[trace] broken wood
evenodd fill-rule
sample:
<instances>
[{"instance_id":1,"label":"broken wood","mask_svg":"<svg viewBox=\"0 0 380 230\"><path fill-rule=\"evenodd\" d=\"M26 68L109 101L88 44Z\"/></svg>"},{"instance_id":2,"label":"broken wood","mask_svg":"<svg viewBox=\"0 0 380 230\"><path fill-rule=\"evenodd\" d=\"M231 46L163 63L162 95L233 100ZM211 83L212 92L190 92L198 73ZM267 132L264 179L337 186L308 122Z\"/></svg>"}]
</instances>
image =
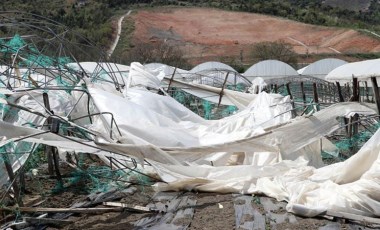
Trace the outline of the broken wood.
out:
<instances>
[{"instance_id":1,"label":"broken wood","mask_svg":"<svg viewBox=\"0 0 380 230\"><path fill-rule=\"evenodd\" d=\"M121 207L125 208L130 211L141 212L154 212L154 210L152 210L149 208L141 206L135 205L137 206L132 206L125 203L115 202L103 202L103 205L107 206L116 207Z\"/></svg>"},{"instance_id":2,"label":"broken wood","mask_svg":"<svg viewBox=\"0 0 380 230\"><path fill-rule=\"evenodd\" d=\"M225 86L225 85L227 82L228 77L230 72L228 72L224 80L221 91L220 90L219 98L218 107L220 106L222 99L222 98L224 94L223 94Z\"/></svg>"},{"instance_id":3,"label":"broken wood","mask_svg":"<svg viewBox=\"0 0 380 230\"><path fill-rule=\"evenodd\" d=\"M34 212L55 213L97 213L116 212L121 212L125 210L126 209L122 207L102 208L50 208L30 207L20 207L16 208L12 207L2 207L1 206L0 211L6 211L17 212L15 211L24 212L30 212L34 213Z\"/></svg>"},{"instance_id":4,"label":"broken wood","mask_svg":"<svg viewBox=\"0 0 380 230\"><path fill-rule=\"evenodd\" d=\"M175 68L169 82L167 90L167 93L169 93L169 90L173 81L177 68L176 66Z\"/></svg>"}]
</instances>

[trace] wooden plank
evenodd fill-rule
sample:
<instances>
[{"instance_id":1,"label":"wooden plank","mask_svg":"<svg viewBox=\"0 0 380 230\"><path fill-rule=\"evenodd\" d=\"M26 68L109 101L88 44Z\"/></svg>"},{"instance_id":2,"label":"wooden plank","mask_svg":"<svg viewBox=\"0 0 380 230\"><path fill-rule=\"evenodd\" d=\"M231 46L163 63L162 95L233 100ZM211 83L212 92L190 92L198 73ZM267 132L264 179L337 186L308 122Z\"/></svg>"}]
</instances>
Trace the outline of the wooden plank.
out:
<instances>
[{"instance_id":1,"label":"wooden plank","mask_svg":"<svg viewBox=\"0 0 380 230\"><path fill-rule=\"evenodd\" d=\"M116 207L122 207L132 211L141 212L153 212L156 210L151 210L151 209L146 207L135 205L137 206L132 206L125 203L115 202L103 202L103 205L107 206Z\"/></svg>"}]
</instances>

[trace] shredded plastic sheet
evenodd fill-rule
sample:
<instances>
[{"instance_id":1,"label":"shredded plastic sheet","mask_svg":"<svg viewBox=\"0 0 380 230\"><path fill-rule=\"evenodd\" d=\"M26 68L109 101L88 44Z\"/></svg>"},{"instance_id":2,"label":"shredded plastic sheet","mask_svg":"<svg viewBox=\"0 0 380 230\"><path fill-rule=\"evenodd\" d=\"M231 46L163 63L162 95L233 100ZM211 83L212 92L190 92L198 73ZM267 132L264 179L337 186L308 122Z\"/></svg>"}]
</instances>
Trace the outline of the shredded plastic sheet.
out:
<instances>
[{"instance_id":1,"label":"shredded plastic sheet","mask_svg":"<svg viewBox=\"0 0 380 230\"><path fill-rule=\"evenodd\" d=\"M163 81L170 82L172 87L177 87L184 88L184 92L185 91L195 96L200 97L211 102L218 104L220 99L220 103L224 105L234 105L241 109L245 108L253 101L257 94L244 93L227 89L223 89L222 98L221 93L222 89L206 85L199 84L195 83L190 83L179 80L170 80L166 78Z\"/></svg>"},{"instance_id":2,"label":"shredded plastic sheet","mask_svg":"<svg viewBox=\"0 0 380 230\"><path fill-rule=\"evenodd\" d=\"M274 97L264 93L259 97L246 109L241 111L230 117L221 120L213 121L208 121L204 120L171 98L166 96L161 96L144 90L134 89L128 89L125 93L129 100L125 99L122 94L118 95L104 91L89 84L88 89L91 95L95 105L99 112L111 112L123 136L130 140L137 145L143 141L161 147L195 147L213 145L230 142L254 136L263 132L260 124L269 120L277 116L272 122L276 124L290 120L290 105L288 97L281 97L278 101L278 95ZM94 123L93 128L97 130L101 130L102 123L98 123L98 128ZM149 98L153 103L146 103ZM281 102L281 104L271 104L274 102Z\"/></svg>"},{"instance_id":3,"label":"shredded plastic sheet","mask_svg":"<svg viewBox=\"0 0 380 230\"><path fill-rule=\"evenodd\" d=\"M158 95L141 87L160 88L160 79L154 73L148 72L140 64L134 64L130 70L127 86L123 93L111 89L109 83L96 83L86 82L92 102L91 112L103 112L112 113L122 135L110 128L111 119L105 115L94 117L93 124L85 126L95 134L94 141L83 140L78 138L69 139L58 135L23 126L17 121L6 122L0 121L0 147L22 138L27 142L40 143L59 147L61 151L72 150L122 159L129 157L150 161L157 174L169 184L157 184L158 190L181 190L192 189L202 191L252 193L264 193L275 198L289 202L287 209L300 215L314 216L326 210L338 210L365 215L379 216L379 156L379 132L362 148L356 156L343 163L322 167L321 150L333 152L337 150L324 136L339 128L337 117L357 114L375 114L374 109L367 105L356 103L342 103L331 106L308 117L300 117L291 120L289 98L265 93L254 95L224 90L225 97L240 104L240 111L234 115L217 121L207 121L193 113L170 97ZM72 103L80 97L79 93L73 91L60 101L59 94L53 95L51 105L64 118L72 107ZM42 109L41 98L37 97L34 102L30 102L27 93L9 93L13 99L23 99L16 102L35 110ZM173 84L186 84L191 87L219 94L221 90L214 87L181 82L177 80ZM80 108L72 114L79 117L85 113ZM109 138L109 132L113 133L114 139ZM55 73L49 73L53 80Z\"/></svg>"},{"instance_id":4,"label":"shredded plastic sheet","mask_svg":"<svg viewBox=\"0 0 380 230\"><path fill-rule=\"evenodd\" d=\"M300 215L309 216L315 216L325 211L330 210L369 216L380 216L380 129L374 135L356 154L346 161L317 169L310 167L301 167L296 169L290 170L283 175L270 178L263 178L257 182L257 190L275 198L288 201L287 210Z\"/></svg>"}]
</instances>

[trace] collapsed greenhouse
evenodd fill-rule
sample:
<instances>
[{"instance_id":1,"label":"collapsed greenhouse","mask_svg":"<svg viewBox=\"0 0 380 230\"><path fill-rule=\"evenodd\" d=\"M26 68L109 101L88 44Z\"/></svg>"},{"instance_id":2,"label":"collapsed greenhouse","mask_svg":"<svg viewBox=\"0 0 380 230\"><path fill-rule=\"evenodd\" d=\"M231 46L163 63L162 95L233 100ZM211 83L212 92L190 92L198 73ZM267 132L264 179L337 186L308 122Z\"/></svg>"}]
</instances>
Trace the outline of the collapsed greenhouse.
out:
<instances>
[{"instance_id":1,"label":"collapsed greenhouse","mask_svg":"<svg viewBox=\"0 0 380 230\"><path fill-rule=\"evenodd\" d=\"M380 167L379 94L376 77L380 75L380 59L353 63L335 62L326 69L326 61L298 72L287 64L272 60L256 64L242 74L227 65L215 62L205 63L189 71L158 63L145 64L133 63L129 66L108 62L99 55L99 62L79 62L95 54L86 51L97 52L95 47L62 26L30 14L4 13L1 18L9 33L16 33L12 36L0 39L1 66L0 79L0 148L2 165L0 169L2 228L17 226L21 229L32 226L37 219L38 225L47 225L69 217L53 215L64 210L28 206L25 201L25 177L38 178L42 163L46 163L49 177L54 178L54 193L71 185L74 179L86 178L97 182L90 191L105 192L116 188L121 190L135 183L147 183L162 194L171 191L187 191L242 194L246 197L265 196L286 202L286 211L303 217L330 216L362 221L378 227L380 212ZM110 208L111 211L163 211L148 220L136 220L133 227L159 229L185 229L190 225L196 201L189 199L180 207L188 212L189 222L179 223L172 220L183 216L178 205L172 209L170 219L168 208L121 206ZM253 220L243 221L241 215L236 214L236 228L248 225L256 229L265 228L266 223L260 223L261 216L246 209L239 211L252 216ZM67 213L88 212L99 203L90 202L86 205L69 207ZM83 155L102 162L101 166L83 167ZM70 165L77 174L64 175L62 164ZM33 34L18 35L15 31L32 32L39 28L44 36ZM66 40L67 36L78 37L78 45ZM108 210L99 208L94 211Z\"/></svg>"}]
</instances>

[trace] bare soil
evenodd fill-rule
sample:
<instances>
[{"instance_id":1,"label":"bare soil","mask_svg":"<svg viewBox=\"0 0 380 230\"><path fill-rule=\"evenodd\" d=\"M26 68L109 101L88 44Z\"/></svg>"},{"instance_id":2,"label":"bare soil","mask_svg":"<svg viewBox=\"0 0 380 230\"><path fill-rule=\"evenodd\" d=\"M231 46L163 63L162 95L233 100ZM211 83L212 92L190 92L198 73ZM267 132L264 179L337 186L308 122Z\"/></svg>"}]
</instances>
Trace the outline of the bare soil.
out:
<instances>
[{"instance_id":1,"label":"bare soil","mask_svg":"<svg viewBox=\"0 0 380 230\"><path fill-rule=\"evenodd\" d=\"M174 210L173 216L188 209L193 209L193 214L188 213L177 219L173 222L174 226L183 226L183 229L196 230L206 229L217 230L225 230L236 229L236 211L234 205L242 205L249 201L251 206L265 217L266 229L275 229L279 230L292 229L318 229L321 227L331 226L331 229L368 229L361 225L347 223L340 221L330 221L325 219L296 217L290 213L285 212L285 202L277 202L275 199L258 196L251 197L246 195L246 200L235 198L242 195L223 194L213 193L181 192L171 192L163 193L165 198L157 199L156 193L151 186L137 185L131 185L132 192L112 201L119 202L134 206L151 207L152 203L164 205L167 202L177 198L186 197L196 200L196 204L184 203L184 205ZM30 200L34 197L40 197L42 202L34 204L38 207L61 208L67 208L82 202L89 201L89 194L94 195L94 191L88 190L92 186L91 181L85 180L75 183L69 182L64 179L64 189L53 192L57 184L56 179L50 179L47 172L45 164L39 167L39 174L37 177L29 176L26 181L26 189L29 193L24 195L24 201ZM136 222L143 219L158 218L158 223L166 221L162 212L144 213L126 210L121 212L114 212L95 214L72 214L65 220L72 221L72 223L62 227L58 227L50 225L46 226L48 230L59 229L71 230L74 229L90 229L94 230L107 229L140 229L135 226ZM33 213L22 213L21 215L16 213L3 213L0 223L2 224L21 217L32 216L36 217L41 214ZM62 174L66 175L71 173L75 170L61 161L60 167ZM245 213L242 218L243 222L250 222L254 221L253 216ZM263 199L269 199L275 206L269 208L264 205ZM279 222L272 218L284 215L288 216L283 221ZM103 165L101 162L93 161L88 161L88 165ZM38 229L44 229L42 224L37 226L30 226ZM94 207L105 207L100 204ZM157 205L157 211L161 210ZM155 229L156 225L149 229ZM171 212L167 206L166 210ZM54 218L51 214L49 218ZM13 204L7 204L8 207ZM126 189L120 187L121 190Z\"/></svg>"},{"instance_id":2,"label":"bare soil","mask_svg":"<svg viewBox=\"0 0 380 230\"><path fill-rule=\"evenodd\" d=\"M215 9L201 8L159 8L150 10L142 10L133 15L135 22L135 30L133 36L134 41L155 42L158 40L164 40L180 46L185 52L188 58L206 59L211 59L218 60L218 57L227 56L238 56L242 55L245 60L249 55L249 49L253 44L265 41L277 41L282 40L293 45L295 51L300 54L343 53L355 53L380 52L380 40L374 37L368 36L363 33L350 29L336 28L310 25L281 18L249 13L224 11Z\"/></svg>"}]
</instances>

